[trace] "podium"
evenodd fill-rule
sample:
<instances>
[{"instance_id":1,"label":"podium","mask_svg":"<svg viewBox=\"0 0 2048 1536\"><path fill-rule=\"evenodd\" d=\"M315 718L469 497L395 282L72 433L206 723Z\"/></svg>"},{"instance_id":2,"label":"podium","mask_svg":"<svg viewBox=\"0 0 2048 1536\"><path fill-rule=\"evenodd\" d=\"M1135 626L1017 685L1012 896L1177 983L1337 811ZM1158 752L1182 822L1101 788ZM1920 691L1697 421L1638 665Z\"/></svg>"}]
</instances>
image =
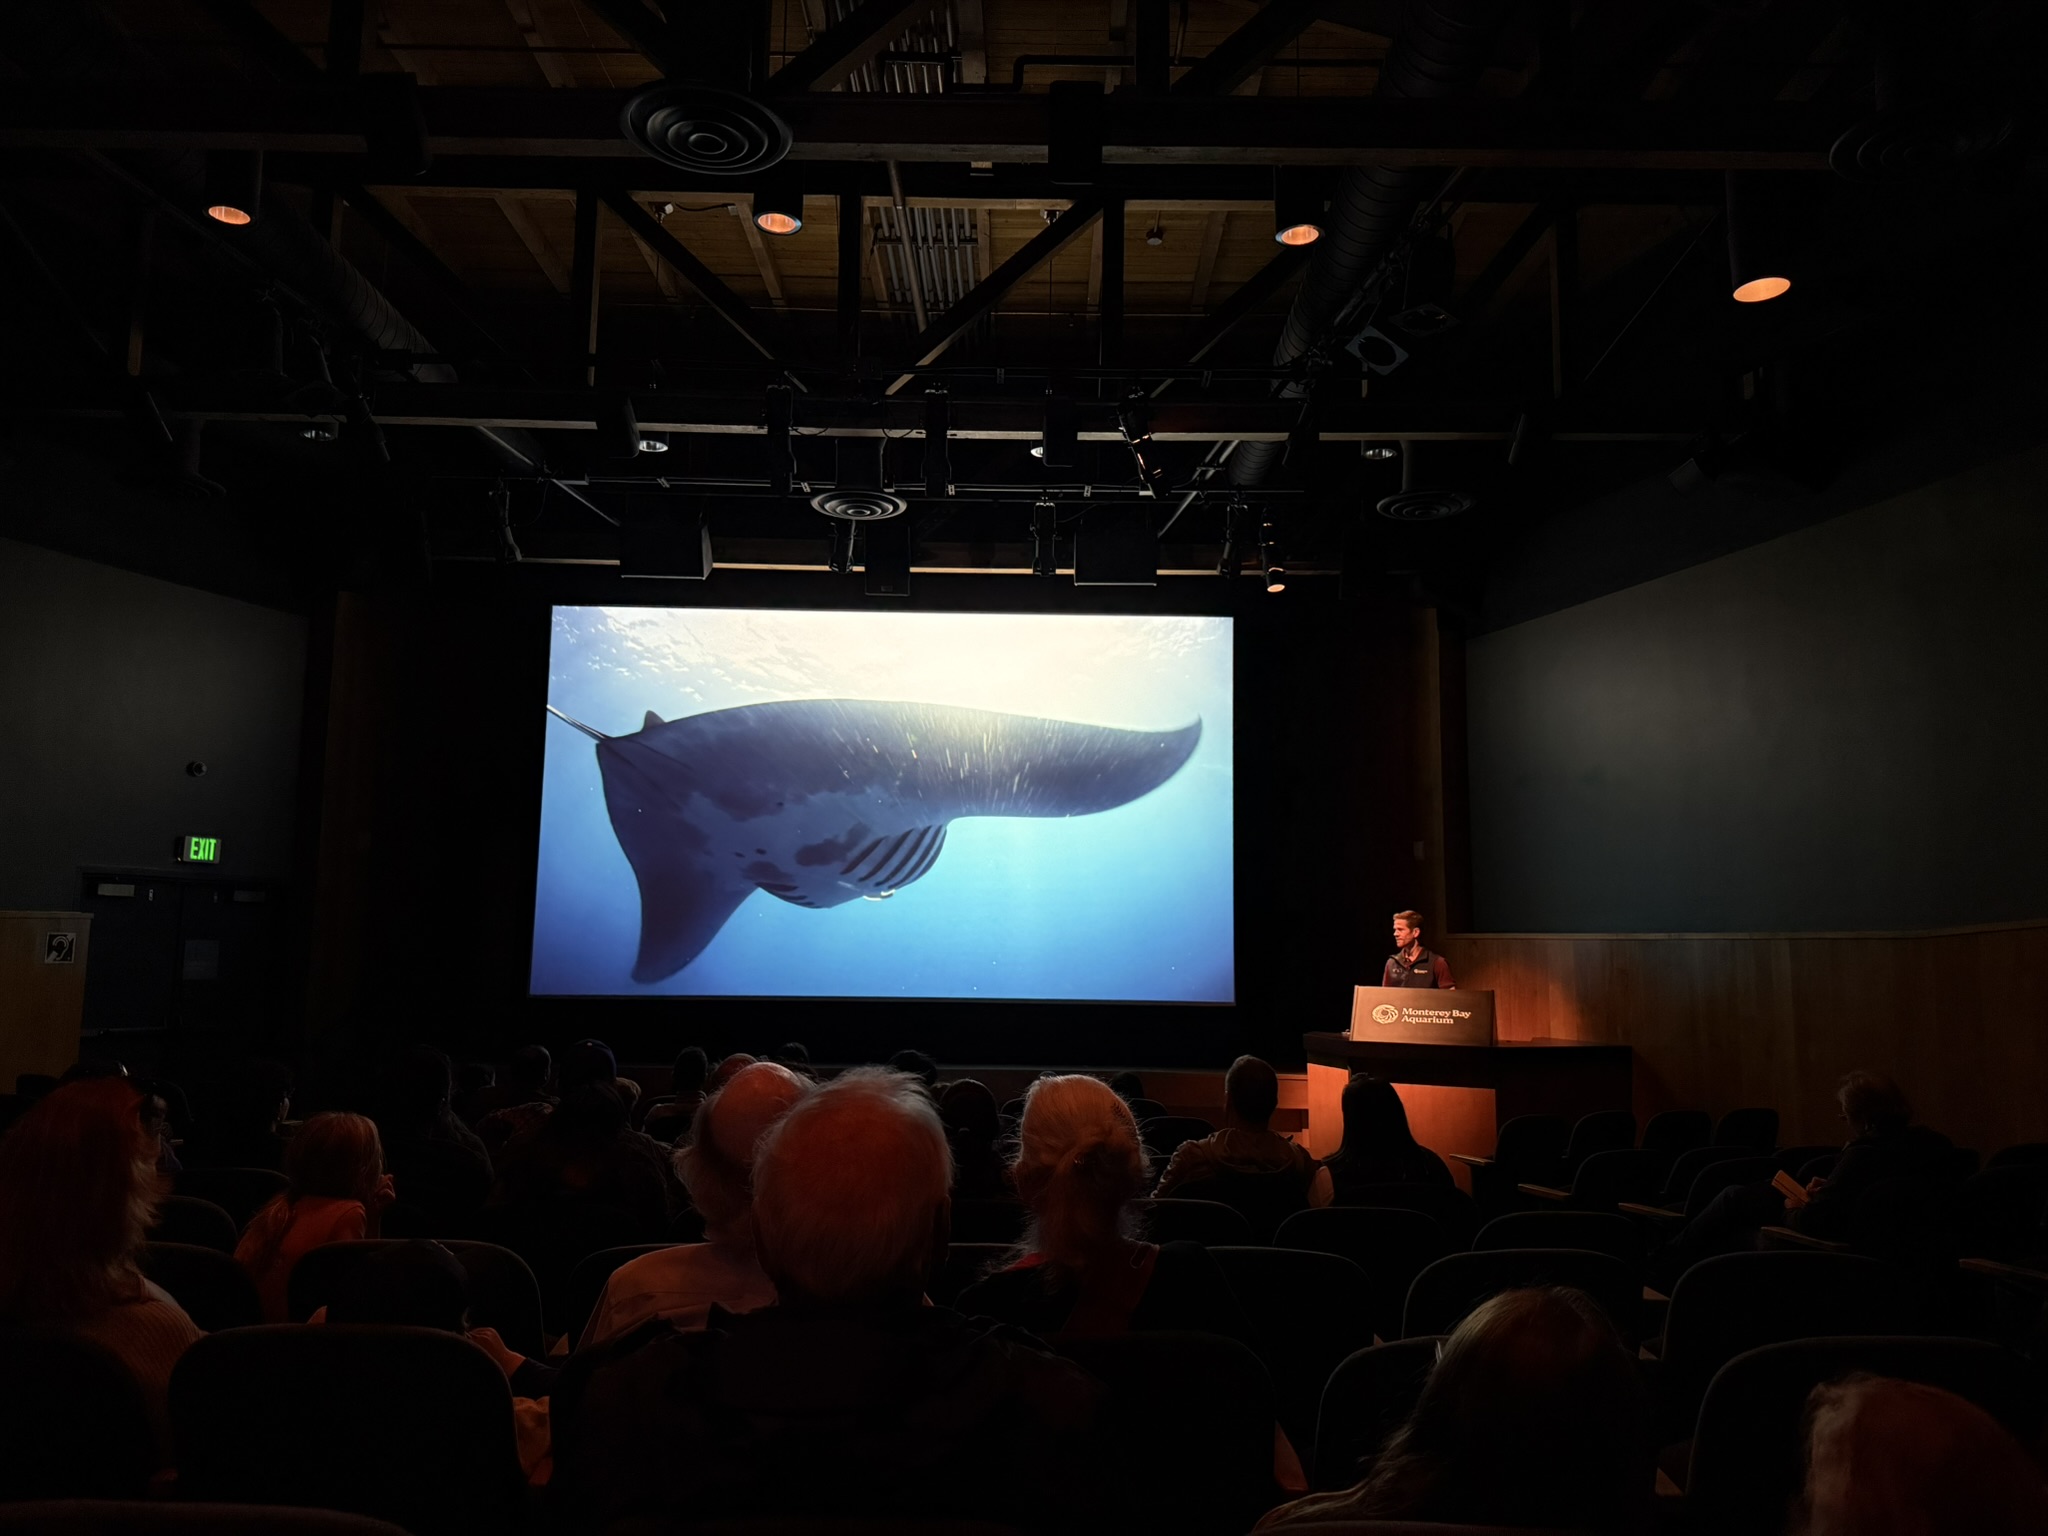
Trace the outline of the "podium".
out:
<instances>
[{"instance_id":1,"label":"podium","mask_svg":"<svg viewBox=\"0 0 2048 1536\"><path fill-rule=\"evenodd\" d=\"M1498 1036L1492 992L1356 987L1349 1033L1305 1033L1309 1120L1307 1145L1313 1156L1328 1157L1342 1144L1342 1089L1353 1074L1368 1074L1389 1080L1401 1098L1416 1140L1450 1161L1453 1155L1490 1156L1500 1123L1524 1114L1558 1114L1574 1119L1594 1111L1630 1108L1634 1054L1629 1046L1547 1039L1502 1041ZM1462 1186L1469 1177L1462 1165L1451 1163Z\"/></svg>"}]
</instances>

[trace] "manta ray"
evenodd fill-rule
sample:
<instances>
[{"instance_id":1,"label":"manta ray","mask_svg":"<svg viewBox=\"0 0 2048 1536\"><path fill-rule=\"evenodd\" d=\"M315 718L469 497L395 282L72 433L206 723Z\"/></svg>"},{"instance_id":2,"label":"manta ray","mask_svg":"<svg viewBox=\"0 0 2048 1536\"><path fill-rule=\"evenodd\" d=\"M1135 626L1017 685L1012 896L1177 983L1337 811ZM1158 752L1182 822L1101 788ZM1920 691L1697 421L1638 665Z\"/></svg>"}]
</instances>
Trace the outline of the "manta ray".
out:
<instances>
[{"instance_id":1,"label":"manta ray","mask_svg":"<svg viewBox=\"0 0 2048 1536\"><path fill-rule=\"evenodd\" d=\"M943 848L949 823L964 816L1067 817L1107 811L1135 801L1173 778L1201 739L1201 721L1167 731L1131 730L927 703L808 700L745 705L666 721L650 710L640 731L611 737L549 706L549 712L594 739L610 821L639 884L642 926L632 980L650 984L674 975L696 959L746 898L758 889L796 906L822 910L858 899L885 900L931 871Z\"/></svg>"}]
</instances>

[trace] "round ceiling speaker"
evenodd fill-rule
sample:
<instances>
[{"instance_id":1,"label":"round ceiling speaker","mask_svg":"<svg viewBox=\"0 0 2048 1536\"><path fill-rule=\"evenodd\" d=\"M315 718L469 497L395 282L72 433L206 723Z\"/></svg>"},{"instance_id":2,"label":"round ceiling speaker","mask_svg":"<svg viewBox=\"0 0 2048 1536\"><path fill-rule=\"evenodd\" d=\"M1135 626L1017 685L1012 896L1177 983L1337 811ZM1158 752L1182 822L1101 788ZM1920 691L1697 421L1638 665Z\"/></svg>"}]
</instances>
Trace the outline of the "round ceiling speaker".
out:
<instances>
[{"instance_id":1,"label":"round ceiling speaker","mask_svg":"<svg viewBox=\"0 0 2048 1536\"><path fill-rule=\"evenodd\" d=\"M628 101L620 119L626 138L657 159L682 170L711 175L739 175L757 172L781 162L794 140L789 126L767 106L741 94L689 82L667 82L644 89Z\"/></svg>"},{"instance_id":2,"label":"round ceiling speaker","mask_svg":"<svg viewBox=\"0 0 2048 1536\"><path fill-rule=\"evenodd\" d=\"M1843 178L1867 184L1893 184L1937 178L1993 155L2009 143L2017 129L2014 117L1992 101L1941 101L1885 112L1850 128L1830 147L1829 165Z\"/></svg>"},{"instance_id":3,"label":"round ceiling speaker","mask_svg":"<svg viewBox=\"0 0 2048 1536\"><path fill-rule=\"evenodd\" d=\"M847 488L821 492L811 498L812 508L828 517L857 522L879 521L899 516L908 509L908 503L904 498L883 490Z\"/></svg>"},{"instance_id":4,"label":"round ceiling speaker","mask_svg":"<svg viewBox=\"0 0 2048 1536\"><path fill-rule=\"evenodd\" d=\"M1421 489L1401 491L1380 499L1375 507L1380 516L1396 521L1419 522L1443 520L1464 514L1477 504L1477 498L1473 493L1454 490Z\"/></svg>"}]
</instances>

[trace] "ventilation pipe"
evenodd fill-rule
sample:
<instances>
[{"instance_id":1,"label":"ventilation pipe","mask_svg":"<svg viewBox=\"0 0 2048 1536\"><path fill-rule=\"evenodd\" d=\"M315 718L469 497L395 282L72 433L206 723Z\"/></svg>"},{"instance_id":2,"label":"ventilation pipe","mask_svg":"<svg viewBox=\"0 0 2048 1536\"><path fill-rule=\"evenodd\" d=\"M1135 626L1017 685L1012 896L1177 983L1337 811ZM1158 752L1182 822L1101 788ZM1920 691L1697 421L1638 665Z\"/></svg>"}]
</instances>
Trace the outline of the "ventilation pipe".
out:
<instances>
[{"instance_id":1,"label":"ventilation pipe","mask_svg":"<svg viewBox=\"0 0 2048 1536\"><path fill-rule=\"evenodd\" d=\"M1274 354L1275 366L1291 366L1314 346L1403 233L1423 192L1441 179L1441 172L1379 166L1351 168L1337 191ZM1436 99L1457 94L1476 78L1489 56L1505 8L1503 0L1409 0L1401 28L1380 72L1375 95L1405 99ZM1274 470L1284 450L1284 443L1246 441L1230 457L1230 480L1239 486L1260 483ZM1306 390L1298 380L1284 388L1282 398L1299 398Z\"/></svg>"}]
</instances>

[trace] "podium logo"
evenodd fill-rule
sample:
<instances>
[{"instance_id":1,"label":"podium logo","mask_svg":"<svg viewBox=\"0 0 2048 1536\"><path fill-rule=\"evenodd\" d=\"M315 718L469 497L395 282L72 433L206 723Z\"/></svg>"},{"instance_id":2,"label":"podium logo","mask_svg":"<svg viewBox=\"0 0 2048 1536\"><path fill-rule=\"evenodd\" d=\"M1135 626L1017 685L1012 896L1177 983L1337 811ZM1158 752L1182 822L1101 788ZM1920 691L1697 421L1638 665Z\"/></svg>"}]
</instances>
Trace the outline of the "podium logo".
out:
<instances>
[{"instance_id":1,"label":"podium logo","mask_svg":"<svg viewBox=\"0 0 2048 1536\"><path fill-rule=\"evenodd\" d=\"M1394 1005L1383 1003L1372 1008L1371 1017L1377 1024L1386 1025L1396 1022L1399 1017L1399 1011Z\"/></svg>"}]
</instances>

